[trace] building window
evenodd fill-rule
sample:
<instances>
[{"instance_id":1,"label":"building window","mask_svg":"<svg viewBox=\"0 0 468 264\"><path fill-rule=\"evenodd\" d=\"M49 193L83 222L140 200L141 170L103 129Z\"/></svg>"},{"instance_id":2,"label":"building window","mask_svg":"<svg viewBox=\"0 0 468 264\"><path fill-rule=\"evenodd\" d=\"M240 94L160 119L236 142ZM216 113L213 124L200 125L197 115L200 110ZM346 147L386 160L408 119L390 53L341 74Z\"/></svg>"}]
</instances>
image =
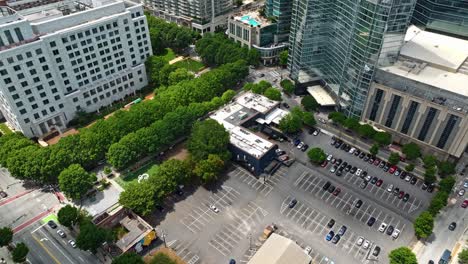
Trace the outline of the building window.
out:
<instances>
[{"instance_id":1,"label":"building window","mask_svg":"<svg viewBox=\"0 0 468 264\"><path fill-rule=\"evenodd\" d=\"M14 30L16 34L19 41L23 41L24 39L24 38L20 29L19 28L15 28Z\"/></svg>"},{"instance_id":2,"label":"building window","mask_svg":"<svg viewBox=\"0 0 468 264\"><path fill-rule=\"evenodd\" d=\"M429 110L425 120L418 136L418 140L423 141L425 140L429 129L432 124L433 121L437 112L437 109L431 107Z\"/></svg>"},{"instance_id":3,"label":"building window","mask_svg":"<svg viewBox=\"0 0 468 264\"><path fill-rule=\"evenodd\" d=\"M9 43L9 44L13 44L14 42L14 41L11 34L9 30L5 30L4 33L7 38L7 39Z\"/></svg>"},{"instance_id":4,"label":"building window","mask_svg":"<svg viewBox=\"0 0 468 264\"><path fill-rule=\"evenodd\" d=\"M440 137L438 142L436 146L439 148L443 149L445 146L448 140L448 139L452 132L455 126L458 121L459 117L454 115L450 115L450 117L447 123L443 132Z\"/></svg>"},{"instance_id":5,"label":"building window","mask_svg":"<svg viewBox=\"0 0 468 264\"><path fill-rule=\"evenodd\" d=\"M382 97L383 97L383 90L379 89L378 88L376 94L372 107L371 112L369 118L370 120L375 121L376 115L380 105Z\"/></svg>"},{"instance_id":6,"label":"building window","mask_svg":"<svg viewBox=\"0 0 468 264\"><path fill-rule=\"evenodd\" d=\"M409 108L401 130L401 133L406 134L407 134L410 126L413 120L415 114L419 105L419 103L412 101Z\"/></svg>"},{"instance_id":7,"label":"building window","mask_svg":"<svg viewBox=\"0 0 468 264\"><path fill-rule=\"evenodd\" d=\"M396 113L398 109L401 98L400 96L396 95L394 95L394 98L389 112L384 126L391 127Z\"/></svg>"}]
</instances>

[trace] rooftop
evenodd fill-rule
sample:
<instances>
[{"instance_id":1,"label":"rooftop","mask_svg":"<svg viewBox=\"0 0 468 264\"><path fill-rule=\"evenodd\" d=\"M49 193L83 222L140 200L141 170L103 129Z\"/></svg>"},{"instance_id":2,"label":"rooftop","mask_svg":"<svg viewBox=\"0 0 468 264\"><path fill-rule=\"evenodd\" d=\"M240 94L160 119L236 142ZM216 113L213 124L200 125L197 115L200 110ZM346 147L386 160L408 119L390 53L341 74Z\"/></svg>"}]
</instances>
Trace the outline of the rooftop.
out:
<instances>
[{"instance_id":1,"label":"rooftop","mask_svg":"<svg viewBox=\"0 0 468 264\"><path fill-rule=\"evenodd\" d=\"M424 31L412 25L408 30L405 39L406 43L402 47L400 54L405 57L414 59L420 61L455 72L456 72L468 57L468 41L435 33Z\"/></svg>"},{"instance_id":2,"label":"rooftop","mask_svg":"<svg viewBox=\"0 0 468 264\"><path fill-rule=\"evenodd\" d=\"M336 104L335 100L331 97L329 93L321 86L320 85L316 85L307 88L307 91L317 102L319 104L322 106L335 106Z\"/></svg>"},{"instance_id":3,"label":"rooftop","mask_svg":"<svg viewBox=\"0 0 468 264\"><path fill-rule=\"evenodd\" d=\"M258 11L249 11L245 12L241 12L237 14L234 15L234 19L242 22L253 27L262 27L271 24L269 20L259 15Z\"/></svg>"},{"instance_id":4,"label":"rooftop","mask_svg":"<svg viewBox=\"0 0 468 264\"><path fill-rule=\"evenodd\" d=\"M139 241L143 239L152 229L152 227L144 221L138 216L132 214L131 216L127 216L120 221L121 226L123 226L129 232L116 242L116 245L124 252L125 252Z\"/></svg>"},{"instance_id":5,"label":"rooftop","mask_svg":"<svg viewBox=\"0 0 468 264\"><path fill-rule=\"evenodd\" d=\"M290 239L284 237L277 234L273 233L251 259L247 264L266 264L264 263L273 264L309 264L311 261L311 256L307 255L302 248L298 246L295 242Z\"/></svg>"},{"instance_id":6,"label":"rooftop","mask_svg":"<svg viewBox=\"0 0 468 264\"><path fill-rule=\"evenodd\" d=\"M247 92L240 95L240 96L236 98L236 102L241 105L245 107L256 111L265 114L277 106L279 103L275 101L271 100L264 96L258 94L250 93L252 92Z\"/></svg>"}]
</instances>

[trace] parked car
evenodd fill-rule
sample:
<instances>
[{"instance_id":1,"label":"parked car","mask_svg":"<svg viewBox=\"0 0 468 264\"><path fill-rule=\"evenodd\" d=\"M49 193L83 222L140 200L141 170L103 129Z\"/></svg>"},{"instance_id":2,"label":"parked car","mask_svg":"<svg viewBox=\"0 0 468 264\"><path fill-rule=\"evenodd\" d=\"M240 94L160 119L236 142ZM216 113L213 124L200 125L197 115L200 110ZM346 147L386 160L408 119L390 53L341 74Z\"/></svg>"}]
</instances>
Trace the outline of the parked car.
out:
<instances>
[{"instance_id":1,"label":"parked car","mask_svg":"<svg viewBox=\"0 0 468 264\"><path fill-rule=\"evenodd\" d=\"M367 222L367 225L371 227L375 223L376 219L374 217L370 217Z\"/></svg>"},{"instance_id":2,"label":"parked car","mask_svg":"<svg viewBox=\"0 0 468 264\"><path fill-rule=\"evenodd\" d=\"M327 190L331 184L328 180L323 186L322 188L323 190Z\"/></svg>"},{"instance_id":3,"label":"parked car","mask_svg":"<svg viewBox=\"0 0 468 264\"><path fill-rule=\"evenodd\" d=\"M458 194L459 196L463 196L465 193L465 189L460 189L458 192Z\"/></svg>"},{"instance_id":4,"label":"parked car","mask_svg":"<svg viewBox=\"0 0 468 264\"><path fill-rule=\"evenodd\" d=\"M340 188L336 188L334 192L333 193L334 196L338 196L341 191L341 189Z\"/></svg>"},{"instance_id":5,"label":"parked car","mask_svg":"<svg viewBox=\"0 0 468 264\"><path fill-rule=\"evenodd\" d=\"M377 257L379 254L381 250L382 249L378 246L376 246L373 251L372 254L373 256Z\"/></svg>"},{"instance_id":6,"label":"parked car","mask_svg":"<svg viewBox=\"0 0 468 264\"><path fill-rule=\"evenodd\" d=\"M376 158L373 163L376 167L377 166L380 164L381 160L377 158Z\"/></svg>"},{"instance_id":7,"label":"parked car","mask_svg":"<svg viewBox=\"0 0 468 264\"><path fill-rule=\"evenodd\" d=\"M377 177L373 177L370 182L372 183L370 184L375 184L378 180L378 178Z\"/></svg>"},{"instance_id":8,"label":"parked car","mask_svg":"<svg viewBox=\"0 0 468 264\"><path fill-rule=\"evenodd\" d=\"M393 165L393 167L392 165L388 171L391 175L392 174L397 170L397 167Z\"/></svg>"},{"instance_id":9,"label":"parked car","mask_svg":"<svg viewBox=\"0 0 468 264\"><path fill-rule=\"evenodd\" d=\"M367 240L365 240L363 244L363 248L366 249L368 249L370 245L370 242Z\"/></svg>"},{"instance_id":10,"label":"parked car","mask_svg":"<svg viewBox=\"0 0 468 264\"><path fill-rule=\"evenodd\" d=\"M347 227L343 225L339 230L338 233L338 235L343 236L347 230Z\"/></svg>"},{"instance_id":11,"label":"parked car","mask_svg":"<svg viewBox=\"0 0 468 264\"><path fill-rule=\"evenodd\" d=\"M69 240L68 243L74 248L76 248L77 247L75 241L71 240Z\"/></svg>"},{"instance_id":12,"label":"parked car","mask_svg":"<svg viewBox=\"0 0 468 264\"><path fill-rule=\"evenodd\" d=\"M342 163L342 159L337 159L336 164L338 166Z\"/></svg>"},{"instance_id":13,"label":"parked car","mask_svg":"<svg viewBox=\"0 0 468 264\"><path fill-rule=\"evenodd\" d=\"M350 173L354 174L357 170L357 167L353 166L355 167L353 167L350 169Z\"/></svg>"},{"instance_id":14,"label":"parked car","mask_svg":"<svg viewBox=\"0 0 468 264\"><path fill-rule=\"evenodd\" d=\"M360 177L362 178L366 177L368 173L366 172L368 171L364 171L362 172Z\"/></svg>"},{"instance_id":15,"label":"parked car","mask_svg":"<svg viewBox=\"0 0 468 264\"><path fill-rule=\"evenodd\" d=\"M395 228L391 236L392 236L393 239L397 239L399 236L400 232L401 231Z\"/></svg>"},{"instance_id":16,"label":"parked car","mask_svg":"<svg viewBox=\"0 0 468 264\"><path fill-rule=\"evenodd\" d=\"M357 200L356 204L355 202L355 207L358 208L360 208L361 207L363 203L362 200Z\"/></svg>"},{"instance_id":17,"label":"parked car","mask_svg":"<svg viewBox=\"0 0 468 264\"><path fill-rule=\"evenodd\" d=\"M401 179L403 179L407 176L407 172L406 171L402 171L399 176L400 176Z\"/></svg>"},{"instance_id":18,"label":"parked car","mask_svg":"<svg viewBox=\"0 0 468 264\"><path fill-rule=\"evenodd\" d=\"M316 130L315 128L310 128L308 131L308 132L311 136Z\"/></svg>"},{"instance_id":19,"label":"parked car","mask_svg":"<svg viewBox=\"0 0 468 264\"><path fill-rule=\"evenodd\" d=\"M304 249L304 254L305 252L308 256L309 255L312 249L310 246L308 246Z\"/></svg>"},{"instance_id":20,"label":"parked car","mask_svg":"<svg viewBox=\"0 0 468 264\"><path fill-rule=\"evenodd\" d=\"M319 135L320 131L319 129L316 129L312 134L315 136Z\"/></svg>"},{"instance_id":21,"label":"parked car","mask_svg":"<svg viewBox=\"0 0 468 264\"><path fill-rule=\"evenodd\" d=\"M353 147L347 152L350 154L354 154L354 153L356 150L357 149Z\"/></svg>"},{"instance_id":22,"label":"parked car","mask_svg":"<svg viewBox=\"0 0 468 264\"><path fill-rule=\"evenodd\" d=\"M60 237L65 238L66 236L65 232L59 229L58 228L57 233Z\"/></svg>"},{"instance_id":23,"label":"parked car","mask_svg":"<svg viewBox=\"0 0 468 264\"><path fill-rule=\"evenodd\" d=\"M387 190L388 192L392 192L393 191L394 185L393 184L389 184Z\"/></svg>"},{"instance_id":24,"label":"parked car","mask_svg":"<svg viewBox=\"0 0 468 264\"><path fill-rule=\"evenodd\" d=\"M370 159L370 155L368 154L364 156L363 160L366 162Z\"/></svg>"},{"instance_id":25,"label":"parked car","mask_svg":"<svg viewBox=\"0 0 468 264\"><path fill-rule=\"evenodd\" d=\"M337 142L335 139L333 139L330 141L330 145L334 146Z\"/></svg>"},{"instance_id":26,"label":"parked car","mask_svg":"<svg viewBox=\"0 0 468 264\"><path fill-rule=\"evenodd\" d=\"M454 231L456 228L457 224L454 222L452 222L448 227L448 228L450 231Z\"/></svg>"},{"instance_id":27,"label":"parked car","mask_svg":"<svg viewBox=\"0 0 468 264\"><path fill-rule=\"evenodd\" d=\"M434 189L435 186L431 184L431 185L428 186L427 191L427 192L432 193Z\"/></svg>"},{"instance_id":28,"label":"parked car","mask_svg":"<svg viewBox=\"0 0 468 264\"><path fill-rule=\"evenodd\" d=\"M286 151L280 149L276 149L275 152L277 156L280 156L286 154Z\"/></svg>"},{"instance_id":29,"label":"parked car","mask_svg":"<svg viewBox=\"0 0 468 264\"><path fill-rule=\"evenodd\" d=\"M382 233L386 230L387 226L387 224L383 222L382 222L378 229L378 231L382 232Z\"/></svg>"},{"instance_id":30,"label":"parked car","mask_svg":"<svg viewBox=\"0 0 468 264\"><path fill-rule=\"evenodd\" d=\"M339 241L341 237L341 236L337 234L337 235L334 236L331 242L334 244L337 244Z\"/></svg>"},{"instance_id":31,"label":"parked car","mask_svg":"<svg viewBox=\"0 0 468 264\"><path fill-rule=\"evenodd\" d=\"M426 183L423 183L423 185L421 187L422 190L427 190L428 186Z\"/></svg>"},{"instance_id":32,"label":"parked car","mask_svg":"<svg viewBox=\"0 0 468 264\"><path fill-rule=\"evenodd\" d=\"M398 198L401 199L402 199L405 193L402 191L400 191L398 195Z\"/></svg>"},{"instance_id":33,"label":"parked car","mask_svg":"<svg viewBox=\"0 0 468 264\"><path fill-rule=\"evenodd\" d=\"M209 206L210 209L216 213L219 213L219 209L214 205L213 204ZM292 208L291 206L290 208Z\"/></svg>"},{"instance_id":34,"label":"parked car","mask_svg":"<svg viewBox=\"0 0 468 264\"><path fill-rule=\"evenodd\" d=\"M355 173L356 176L360 176L362 172L362 169L357 169L357 171Z\"/></svg>"},{"instance_id":35,"label":"parked car","mask_svg":"<svg viewBox=\"0 0 468 264\"><path fill-rule=\"evenodd\" d=\"M345 171L349 172L351 170L352 166L351 164L350 164L346 166Z\"/></svg>"},{"instance_id":36,"label":"parked car","mask_svg":"<svg viewBox=\"0 0 468 264\"><path fill-rule=\"evenodd\" d=\"M331 241L334 236L335 235L333 231L329 231L328 235L327 233L325 240L326 238L326 241Z\"/></svg>"},{"instance_id":37,"label":"parked car","mask_svg":"<svg viewBox=\"0 0 468 264\"><path fill-rule=\"evenodd\" d=\"M284 161L289 160L289 156L287 155L283 155L277 158L281 161Z\"/></svg>"},{"instance_id":38,"label":"parked car","mask_svg":"<svg viewBox=\"0 0 468 264\"><path fill-rule=\"evenodd\" d=\"M361 190L362 189L365 189L367 186L368 182L366 181L362 181L360 185Z\"/></svg>"},{"instance_id":39,"label":"parked car","mask_svg":"<svg viewBox=\"0 0 468 264\"><path fill-rule=\"evenodd\" d=\"M335 165L331 167L330 170L331 173L335 173L338 168L338 167L339 166Z\"/></svg>"},{"instance_id":40,"label":"parked car","mask_svg":"<svg viewBox=\"0 0 468 264\"><path fill-rule=\"evenodd\" d=\"M362 237L358 237L357 241L356 242L357 246L361 246L364 242L364 238Z\"/></svg>"},{"instance_id":41,"label":"parked car","mask_svg":"<svg viewBox=\"0 0 468 264\"><path fill-rule=\"evenodd\" d=\"M390 227L389 225L386 231L386 234L390 236L393 234L394 228L391 224Z\"/></svg>"},{"instance_id":42,"label":"parked car","mask_svg":"<svg viewBox=\"0 0 468 264\"><path fill-rule=\"evenodd\" d=\"M291 107L285 102L284 101L282 105L284 106L284 107L289 109Z\"/></svg>"},{"instance_id":43,"label":"parked car","mask_svg":"<svg viewBox=\"0 0 468 264\"><path fill-rule=\"evenodd\" d=\"M322 162L320 166L322 167L326 167L328 165L328 161L324 160L326 161Z\"/></svg>"},{"instance_id":44,"label":"parked car","mask_svg":"<svg viewBox=\"0 0 468 264\"><path fill-rule=\"evenodd\" d=\"M368 182L372 180L372 176L371 175L367 175L364 179L367 183Z\"/></svg>"},{"instance_id":45,"label":"parked car","mask_svg":"<svg viewBox=\"0 0 468 264\"><path fill-rule=\"evenodd\" d=\"M411 182L410 180L410 184L415 185L417 182L417 177L412 177Z\"/></svg>"},{"instance_id":46,"label":"parked car","mask_svg":"<svg viewBox=\"0 0 468 264\"><path fill-rule=\"evenodd\" d=\"M395 196L399 194L400 190L397 186L395 189L394 187L393 193Z\"/></svg>"},{"instance_id":47,"label":"parked car","mask_svg":"<svg viewBox=\"0 0 468 264\"><path fill-rule=\"evenodd\" d=\"M379 187L383 184L383 180L381 179L379 179L376 183L375 185Z\"/></svg>"},{"instance_id":48,"label":"parked car","mask_svg":"<svg viewBox=\"0 0 468 264\"><path fill-rule=\"evenodd\" d=\"M48 226L53 229L57 228L57 224L52 220L51 220L47 222Z\"/></svg>"},{"instance_id":49,"label":"parked car","mask_svg":"<svg viewBox=\"0 0 468 264\"><path fill-rule=\"evenodd\" d=\"M327 161L331 161L331 160L333 157L333 155L331 154L329 155L328 155L326 159Z\"/></svg>"},{"instance_id":50,"label":"parked car","mask_svg":"<svg viewBox=\"0 0 468 264\"><path fill-rule=\"evenodd\" d=\"M467 208L468 206L468 200L464 200L462 204L461 205L462 208Z\"/></svg>"},{"instance_id":51,"label":"parked car","mask_svg":"<svg viewBox=\"0 0 468 264\"><path fill-rule=\"evenodd\" d=\"M385 167L386 163L387 162L383 161L379 164L379 168L383 168L382 169Z\"/></svg>"},{"instance_id":52,"label":"parked car","mask_svg":"<svg viewBox=\"0 0 468 264\"><path fill-rule=\"evenodd\" d=\"M301 151L305 152L309 147L309 145L308 144L304 144L301 149Z\"/></svg>"},{"instance_id":53,"label":"parked car","mask_svg":"<svg viewBox=\"0 0 468 264\"><path fill-rule=\"evenodd\" d=\"M6 198L8 195L5 191L0 191L0 198Z\"/></svg>"},{"instance_id":54,"label":"parked car","mask_svg":"<svg viewBox=\"0 0 468 264\"><path fill-rule=\"evenodd\" d=\"M335 189L335 186L331 185L330 186L328 189L328 192L331 193L333 193Z\"/></svg>"},{"instance_id":55,"label":"parked car","mask_svg":"<svg viewBox=\"0 0 468 264\"><path fill-rule=\"evenodd\" d=\"M399 176L401 173L402 172L398 169L396 169L394 173L395 176Z\"/></svg>"},{"instance_id":56,"label":"parked car","mask_svg":"<svg viewBox=\"0 0 468 264\"><path fill-rule=\"evenodd\" d=\"M362 159L366 156L364 152L361 152L361 154L359 154L359 158Z\"/></svg>"},{"instance_id":57,"label":"parked car","mask_svg":"<svg viewBox=\"0 0 468 264\"><path fill-rule=\"evenodd\" d=\"M302 149L302 147L303 147L305 143L304 142L300 142L297 146L298 149Z\"/></svg>"},{"instance_id":58,"label":"parked car","mask_svg":"<svg viewBox=\"0 0 468 264\"><path fill-rule=\"evenodd\" d=\"M356 149L354 153L355 156L359 156L361 152L359 149Z\"/></svg>"},{"instance_id":59,"label":"parked car","mask_svg":"<svg viewBox=\"0 0 468 264\"><path fill-rule=\"evenodd\" d=\"M296 146L297 146L301 143L300 139L297 139L297 138L293 140L293 144Z\"/></svg>"},{"instance_id":60,"label":"parked car","mask_svg":"<svg viewBox=\"0 0 468 264\"><path fill-rule=\"evenodd\" d=\"M327 223L327 227L330 228L332 228L334 226L335 222L335 220L333 219L329 219L331 220Z\"/></svg>"},{"instance_id":61,"label":"parked car","mask_svg":"<svg viewBox=\"0 0 468 264\"><path fill-rule=\"evenodd\" d=\"M295 199L291 200L288 206L289 208L293 208L297 203L297 201L298 200Z\"/></svg>"},{"instance_id":62,"label":"parked car","mask_svg":"<svg viewBox=\"0 0 468 264\"><path fill-rule=\"evenodd\" d=\"M338 176L341 176L342 174L343 169L342 171L342 169L338 169L336 172L337 177Z\"/></svg>"},{"instance_id":63,"label":"parked car","mask_svg":"<svg viewBox=\"0 0 468 264\"><path fill-rule=\"evenodd\" d=\"M373 163L375 159L374 157L370 157L369 161L368 162L369 164L373 164Z\"/></svg>"},{"instance_id":64,"label":"parked car","mask_svg":"<svg viewBox=\"0 0 468 264\"><path fill-rule=\"evenodd\" d=\"M408 182L410 182L411 178L412 178L410 174L409 174L405 177L405 181Z\"/></svg>"},{"instance_id":65,"label":"parked car","mask_svg":"<svg viewBox=\"0 0 468 264\"><path fill-rule=\"evenodd\" d=\"M407 193L403 196L403 201L406 202L409 200L410 195Z\"/></svg>"}]
</instances>

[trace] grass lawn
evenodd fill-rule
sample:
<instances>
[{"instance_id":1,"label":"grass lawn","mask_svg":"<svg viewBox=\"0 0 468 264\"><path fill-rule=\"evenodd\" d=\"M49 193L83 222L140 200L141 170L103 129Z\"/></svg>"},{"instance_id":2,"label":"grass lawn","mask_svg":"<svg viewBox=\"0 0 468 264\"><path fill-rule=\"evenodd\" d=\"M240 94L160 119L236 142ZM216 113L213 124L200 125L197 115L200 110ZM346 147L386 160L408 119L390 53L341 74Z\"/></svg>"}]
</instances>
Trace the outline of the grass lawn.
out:
<instances>
[{"instance_id":1,"label":"grass lawn","mask_svg":"<svg viewBox=\"0 0 468 264\"><path fill-rule=\"evenodd\" d=\"M201 70L204 66L204 64L200 62L190 59L187 59L174 63L175 66L185 68L189 71L195 72L195 73Z\"/></svg>"},{"instance_id":2,"label":"grass lawn","mask_svg":"<svg viewBox=\"0 0 468 264\"><path fill-rule=\"evenodd\" d=\"M172 49L168 48L164 49L166 50L164 55L162 55L164 59L168 62L174 59L175 57L176 59L176 55Z\"/></svg>"},{"instance_id":3,"label":"grass lawn","mask_svg":"<svg viewBox=\"0 0 468 264\"><path fill-rule=\"evenodd\" d=\"M4 134L5 135L13 133L10 129L6 124L7 123L0 123L0 133Z\"/></svg>"},{"instance_id":4,"label":"grass lawn","mask_svg":"<svg viewBox=\"0 0 468 264\"><path fill-rule=\"evenodd\" d=\"M58 219L56 215L55 214L51 214L42 219L41 220L42 223L46 223L51 220L56 221L54 222L58 223Z\"/></svg>"},{"instance_id":5,"label":"grass lawn","mask_svg":"<svg viewBox=\"0 0 468 264\"><path fill-rule=\"evenodd\" d=\"M132 182L137 182L138 178L138 176L145 173L153 166L157 164L156 160L152 160L152 161L144 165L138 169L132 172L130 172L126 174L119 177L115 178L115 181L124 189Z\"/></svg>"}]
</instances>

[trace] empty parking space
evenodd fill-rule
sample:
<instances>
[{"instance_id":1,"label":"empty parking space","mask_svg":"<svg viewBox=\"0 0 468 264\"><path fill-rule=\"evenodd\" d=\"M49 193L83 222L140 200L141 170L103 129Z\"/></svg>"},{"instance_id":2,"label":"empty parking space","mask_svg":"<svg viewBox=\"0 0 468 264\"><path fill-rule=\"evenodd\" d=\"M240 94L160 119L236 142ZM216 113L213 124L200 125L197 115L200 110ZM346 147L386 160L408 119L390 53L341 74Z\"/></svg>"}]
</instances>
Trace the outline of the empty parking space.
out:
<instances>
[{"instance_id":1,"label":"empty parking space","mask_svg":"<svg viewBox=\"0 0 468 264\"><path fill-rule=\"evenodd\" d=\"M239 213L233 213L233 220L222 229L214 235L214 237L209 241L209 245L215 249L218 252L224 256L228 256L232 250L240 241L245 239L251 236L252 228L261 221L264 217L268 215L268 212L253 202L249 202L246 206L239 211Z\"/></svg>"},{"instance_id":2,"label":"empty parking space","mask_svg":"<svg viewBox=\"0 0 468 264\"><path fill-rule=\"evenodd\" d=\"M199 256L190 250L188 244L183 242L179 240L174 240L167 243L167 246L173 249L182 260L188 264L202 264L201 260L200 260Z\"/></svg>"},{"instance_id":3,"label":"empty parking space","mask_svg":"<svg viewBox=\"0 0 468 264\"><path fill-rule=\"evenodd\" d=\"M272 175L261 175L257 178L249 172L243 168L236 166L234 170L228 174L246 184L253 189L265 197L268 196L273 189L287 174L287 168L282 166Z\"/></svg>"},{"instance_id":4,"label":"empty parking space","mask_svg":"<svg viewBox=\"0 0 468 264\"><path fill-rule=\"evenodd\" d=\"M406 225L401 218L394 214L384 210L379 206L373 203L362 201L361 205L357 207L356 204L361 198L345 190L345 188L336 185L335 188L340 188L341 192L336 196L326 190L323 190L323 187L327 181L321 178L313 176L311 172L304 172L294 183L298 188L309 193L331 206L346 213L348 215L365 224L373 216L376 220L373 226L368 228L376 229L382 223L388 224L401 231L405 229Z\"/></svg>"},{"instance_id":5,"label":"empty parking space","mask_svg":"<svg viewBox=\"0 0 468 264\"><path fill-rule=\"evenodd\" d=\"M292 208L288 207L293 198L288 196L283 202L280 211L281 214L293 221L299 226L309 231L320 239L324 239L331 229L336 234L343 224L336 222L330 229L327 225L332 218L311 208L303 203L299 202ZM342 252L351 256L355 259L361 262L365 262L369 254L369 252L372 247L365 249L363 247L356 244L357 239L360 235L348 229L337 244L334 244L330 242L326 242L329 246L336 247ZM317 259L316 262L321 263Z\"/></svg>"},{"instance_id":6,"label":"empty parking space","mask_svg":"<svg viewBox=\"0 0 468 264\"><path fill-rule=\"evenodd\" d=\"M203 201L202 205L194 207L191 211L187 216L180 220L183 225L187 228L193 233L197 233L201 231L208 223L212 221L217 213L213 211L210 207L210 205L213 205L221 211L232 204L241 194L234 189L228 186L222 186L220 190L214 193L207 198Z\"/></svg>"}]
</instances>

